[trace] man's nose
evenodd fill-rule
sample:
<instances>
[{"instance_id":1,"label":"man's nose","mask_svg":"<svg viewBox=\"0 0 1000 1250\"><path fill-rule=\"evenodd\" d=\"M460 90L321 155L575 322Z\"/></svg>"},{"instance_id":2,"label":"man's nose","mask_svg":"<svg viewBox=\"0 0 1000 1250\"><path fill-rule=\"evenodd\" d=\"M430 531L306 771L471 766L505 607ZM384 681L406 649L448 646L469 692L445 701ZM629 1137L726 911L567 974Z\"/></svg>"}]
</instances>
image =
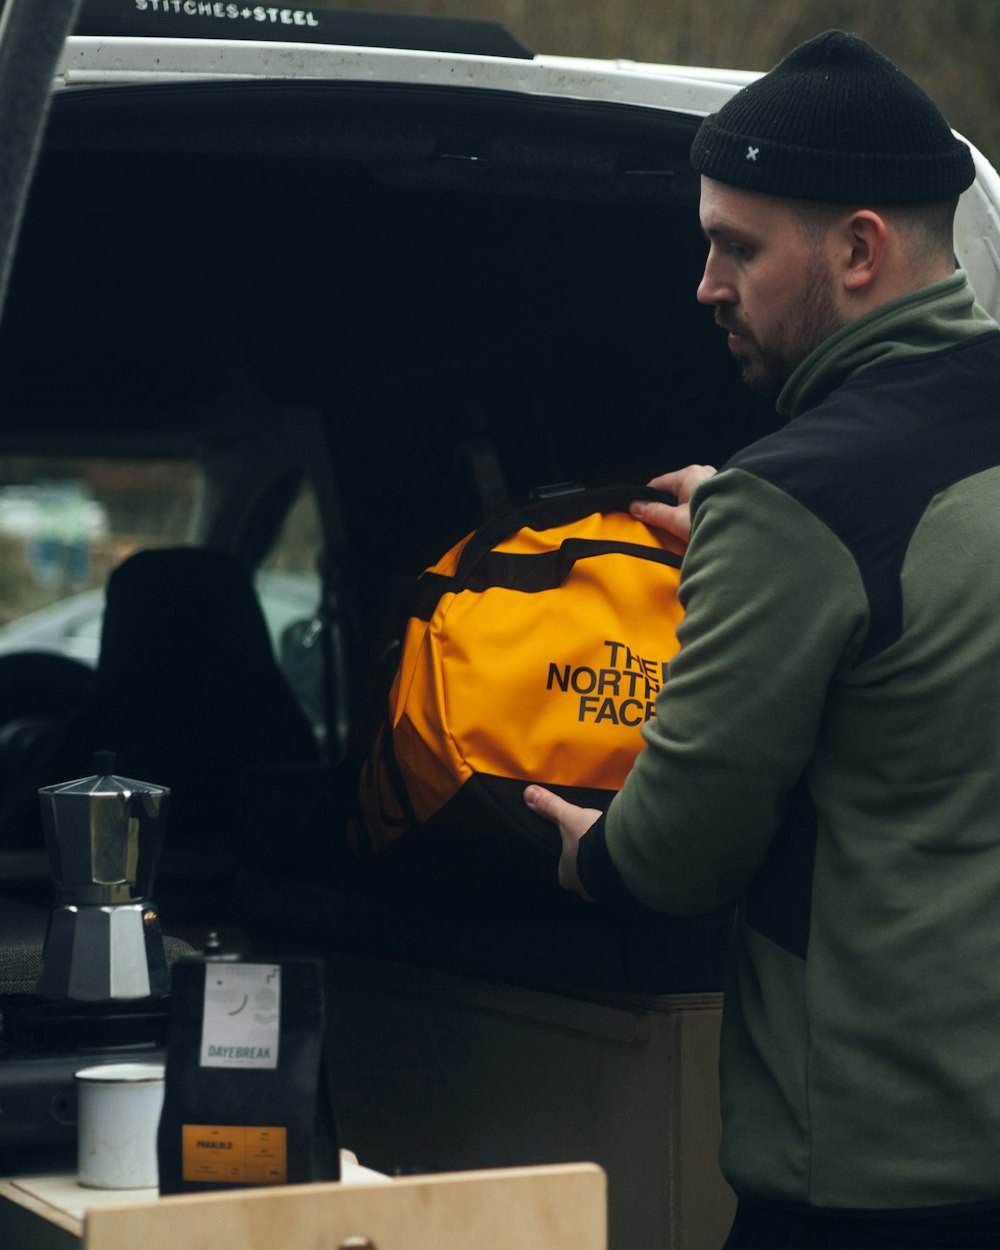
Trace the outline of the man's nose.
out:
<instances>
[{"instance_id":1,"label":"man's nose","mask_svg":"<svg viewBox=\"0 0 1000 1250\"><path fill-rule=\"evenodd\" d=\"M697 289L696 296L698 302L704 305L714 306L725 303L731 304L736 302L736 293L732 286L724 281L713 258L710 254L701 280Z\"/></svg>"}]
</instances>

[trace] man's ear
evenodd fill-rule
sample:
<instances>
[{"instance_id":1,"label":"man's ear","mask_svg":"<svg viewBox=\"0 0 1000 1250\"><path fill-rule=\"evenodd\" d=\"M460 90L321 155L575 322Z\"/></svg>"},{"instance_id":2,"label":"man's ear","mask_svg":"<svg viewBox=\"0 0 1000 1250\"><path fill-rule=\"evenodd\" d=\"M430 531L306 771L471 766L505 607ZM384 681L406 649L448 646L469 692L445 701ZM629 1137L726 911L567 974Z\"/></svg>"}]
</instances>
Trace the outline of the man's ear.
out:
<instances>
[{"instance_id":1,"label":"man's ear","mask_svg":"<svg viewBox=\"0 0 1000 1250\"><path fill-rule=\"evenodd\" d=\"M885 220L875 211L868 209L858 209L843 223L849 250L848 263L843 275L844 289L850 292L862 293L880 273L885 260L888 229Z\"/></svg>"}]
</instances>

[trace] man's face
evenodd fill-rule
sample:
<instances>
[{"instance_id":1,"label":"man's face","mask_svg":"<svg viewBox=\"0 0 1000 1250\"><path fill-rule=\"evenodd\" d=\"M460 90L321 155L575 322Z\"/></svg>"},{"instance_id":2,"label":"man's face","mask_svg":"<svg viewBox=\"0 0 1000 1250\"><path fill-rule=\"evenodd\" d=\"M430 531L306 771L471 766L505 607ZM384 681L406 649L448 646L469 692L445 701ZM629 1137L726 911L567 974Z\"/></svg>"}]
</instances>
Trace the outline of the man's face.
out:
<instances>
[{"instance_id":1,"label":"man's face","mask_svg":"<svg viewBox=\"0 0 1000 1250\"><path fill-rule=\"evenodd\" d=\"M728 332L728 346L742 369L742 379L752 391L775 396L804 358L817 346L847 321L837 306L831 254L825 240L809 239L792 201L739 189L702 177L700 220L710 246L704 274L697 292L698 302L715 307L715 322Z\"/></svg>"}]
</instances>

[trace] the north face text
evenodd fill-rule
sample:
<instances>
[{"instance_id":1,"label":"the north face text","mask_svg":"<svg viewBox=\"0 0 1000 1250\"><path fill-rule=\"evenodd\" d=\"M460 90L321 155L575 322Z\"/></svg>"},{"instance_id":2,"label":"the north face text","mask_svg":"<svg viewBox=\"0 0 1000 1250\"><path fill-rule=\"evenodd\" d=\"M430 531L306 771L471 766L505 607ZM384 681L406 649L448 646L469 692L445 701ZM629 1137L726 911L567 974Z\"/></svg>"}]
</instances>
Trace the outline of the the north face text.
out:
<instances>
[{"instance_id":1,"label":"the north face text","mask_svg":"<svg viewBox=\"0 0 1000 1250\"><path fill-rule=\"evenodd\" d=\"M582 665L574 667L556 662L549 663L546 690L579 696L577 717L580 722L637 727L655 714L655 698L666 679L668 663L639 656L623 642L606 640L603 645L607 650L606 665L598 668Z\"/></svg>"}]
</instances>

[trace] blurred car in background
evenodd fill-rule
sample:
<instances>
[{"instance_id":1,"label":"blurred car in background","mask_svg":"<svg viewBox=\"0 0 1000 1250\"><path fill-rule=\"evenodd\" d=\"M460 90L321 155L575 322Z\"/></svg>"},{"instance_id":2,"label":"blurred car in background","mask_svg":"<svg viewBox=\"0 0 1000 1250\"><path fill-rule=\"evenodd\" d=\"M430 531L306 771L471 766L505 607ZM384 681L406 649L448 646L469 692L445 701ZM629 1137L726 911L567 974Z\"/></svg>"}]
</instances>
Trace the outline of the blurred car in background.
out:
<instances>
[{"instance_id":1,"label":"blurred car in background","mask_svg":"<svg viewBox=\"0 0 1000 1250\"><path fill-rule=\"evenodd\" d=\"M304 709L308 712L318 731L322 729L322 710L318 694L321 689L320 655L318 650L320 583L315 575L259 570L254 577L254 585L276 657ZM96 668L98 662L104 607L104 590L83 591L22 616L0 628L0 655L26 651L57 653Z\"/></svg>"},{"instance_id":2,"label":"blurred car in background","mask_svg":"<svg viewBox=\"0 0 1000 1250\"><path fill-rule=\"evenodd\" d=\"M28 614L5 626L0 626L0 654L23 650L55 652L82 661L92 667L97 665L104 607L104 591L93 590L80 593ZM317 577L259 570L254 580L263 613L276 655L280 656L282 639L290 625L315 620L321 588Z\"/></svg>"}]
</instances>

